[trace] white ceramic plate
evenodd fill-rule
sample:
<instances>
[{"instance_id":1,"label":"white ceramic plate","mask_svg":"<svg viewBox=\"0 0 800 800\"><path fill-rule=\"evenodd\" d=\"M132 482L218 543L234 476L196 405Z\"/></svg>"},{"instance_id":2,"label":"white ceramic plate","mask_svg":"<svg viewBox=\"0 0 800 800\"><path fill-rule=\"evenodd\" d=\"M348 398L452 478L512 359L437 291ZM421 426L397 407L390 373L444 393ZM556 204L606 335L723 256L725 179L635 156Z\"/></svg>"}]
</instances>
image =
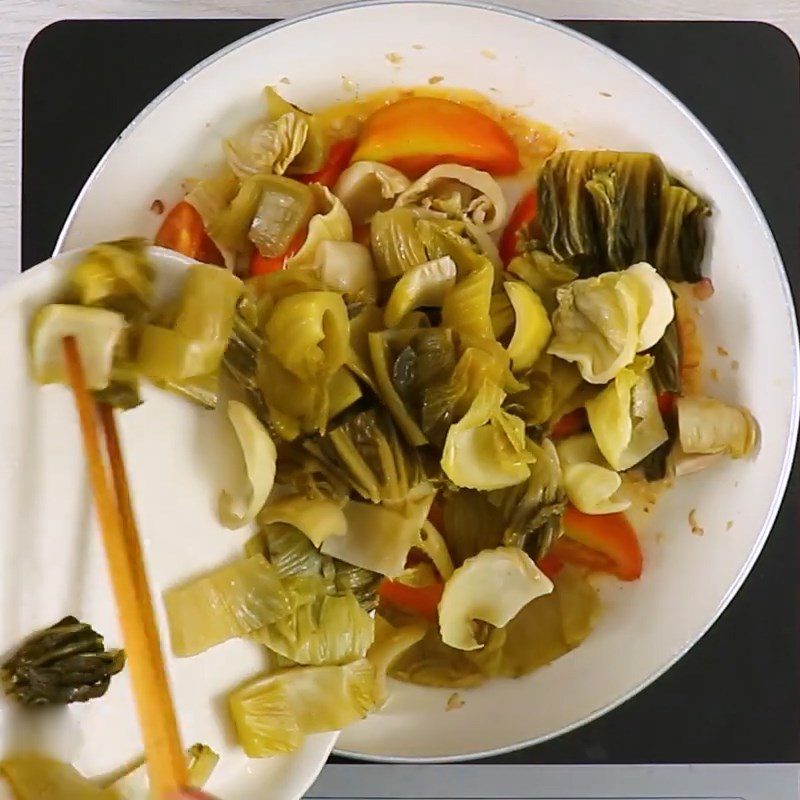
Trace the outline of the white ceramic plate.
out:
<instances>
[{"instance_id":1,"label":"white ceramic plate","mask_svg":"<svg viewBox=\"0 0 800 800\"><path fill-rule=\"evenodd\" d=\"M81 194L62 237L61 246L74 246L131 233L154 233L159 220L148 210L156 197L169 205L181 197L181 181L219 163L220 139L259 113L262 85L274 84L291 100L313 109L350 97L348 86L364 92L391 84L418 86L436 74L446 85L473 88L567 133L570 146L655 151L674 173L714 202L707 270L717 288L701 319L710 367L718 371L719 381L708 387L716 396L748 405L762 425L761 449L755 461L730 462L712 471L684 479L642 526L646 571L641 581L628 585L609 583L603 590L604 611L596 631L582 646L552 665L518 681L495 681L462 695L466 705L456 711L444 711L449 691L397 685L388 708L344 733L338 743L343 752L361 757L400 760L456 759L495 753L548 738L604 713L656 678L696 641L724 609L754 563L773 522L788 477L797 433L798 346L793 306L783 268L765 220L738 172L711 136L681 104L644 73L602 46L559 26L508 10L435 2L404 2L349 6L285 23L246 39L192 71L146 109L109 152ZM688 515L693 508L705 536L691 535ZM717 345L731 355L718 357Z\"/></svg>"},{"instance_id":2,"label":"white ceramic plate","mask_svg":"<svg viewBox=\"0 0 800 800\"><path fill-rule=\"evenodd\" d=\"M230 689L265 668L261 649L243 641L230 641L192 659L170 657L161 593L167 588L241 554L248 532L232 532L219 525L215 510L216 497L235 469L236 443L222 412L207 412L166 393L145 386L145 404L118 417L134 503L184 743L206 742L222 756L208 789L228 800L250 800L261 797L295 800L303 795L326 761L336 734L313 735L295 755L255 761L245 758L228 723L225 698ZM69 613L85 620L106 636L108 646L122 646L100 535L92 509L77 418L70 392L61 386L38 387L28 377L26 354L27 323L31 313L54 297L75 254L65 254L38 266L0 292L0 340L3 344L3 399L0 409L0 604L0 654L6 653L31 631L51 625ZM105 775L141 755L140 737L126 670L114 678L106 697L64 710L31 713L0 699L0 754L29 749L42 751L70 762L86 775ZM153 247L153 259L165 289L186 270L187 258Z\"/></svg>"}]
</instances>

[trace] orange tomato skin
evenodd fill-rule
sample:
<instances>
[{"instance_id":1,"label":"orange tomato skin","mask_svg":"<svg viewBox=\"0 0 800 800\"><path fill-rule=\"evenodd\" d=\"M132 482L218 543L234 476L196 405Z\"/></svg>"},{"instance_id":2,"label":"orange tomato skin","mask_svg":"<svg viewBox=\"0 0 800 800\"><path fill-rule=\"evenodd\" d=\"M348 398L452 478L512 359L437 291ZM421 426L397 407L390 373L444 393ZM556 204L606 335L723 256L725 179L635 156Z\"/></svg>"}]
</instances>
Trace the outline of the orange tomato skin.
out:
<instances>
[{"instance_id":1,"label":"orange tomato skin","mask_svg":"<svg viewBox=\"0 0 800 800\"><path fill-rule=\"evenodd\" d=\"M585 409L581 407L570 412L561 417L555 424L550 433L550 437L554 440L562 439L584 431L588 428L588 418Z\"/></svg>"},{"instance_id":2,"label":"orange tomato skin","mask_svg":"<svg viewBox=\"0 0 800 800\"><path fill-rule=\"evenodd\" d=\"M408 97L382 107L365 120L353 159L378 161L395 167L410 177L417 177L434 166L444 163L455 163L487 171L495 175L508 175L516 173L521 167L517 146L502 126L478 110L450 100L426 97Z\"/></svg>"},{"instance_id":3,"label":"orange tomato skin","mask_svg":"<svg viewBox=\"0 0 800 800\"><path fill-rule=\"evenodd\" d=\"M499 242L499 251L503 264L507 266L510 262L520 251L521 236L531 225L536 220L537 210L537 192L535 188L525 194L518 202L511 214Z\"/></svg>"},{"instance_id":4,"label":"orange tomato skin","mask_svg":"<svg viewBox=\"0 0 800 800\"><path fill-rule=\"evenodd\" d=\"M591 570L606 572L626 581L636 580L642 575L643 557L636 532L622 513L591 515L578 511L574 506L568 504L564 516L564 535L555 541L548 554L562 562L583 566Z\"/></svg>"},{"instance_id":5,"label":"orange tomato skin","mask_svg":"<svg viewBox=\"0 0 800 800\"><path fill-rule=\"evenodd\" d=\"M401 582L385 578L380 584L378 590L381 601L404 611L418 614L433 621L438 614L438 605L443 593L443 583L437 582L421 587L410 586Z\"/></svg>"},{"instance_id":6,"label":"orange tomato skin","mask_svg":"<svg viewBox=\"0 0 800 800\"><path fill-rule=\"evenodd\" d=\"M155 244L180 253L201 262L215 265L224 266L224 259L219 250L206 232L202 219L196 209L186 201L181 201L172 208L159 229L154 240Z\"/></svg>"},{"instance_id":7,"label":"orange tomato skin","mask_svg":"<svg viewBox=\"0 0 800 800\"><path fill-rule=\"evenodd\" d=\"M354 137L335 142L331 145L326 162L318 172L296 176L298 180L304 183L319 183L329 188L333 188L344 169L348 166L358 143Z\"/></svg>"},{"instance_id":8,"label":"orange tomato skin","mask_svg":"<svg viewBox=\"0 0 800 800\"><path fill-rule=\"evenodd\" d=\"M252 277L282 270L285 266L287 260L298 251L305 241L307 234L307 230L303 229L296 234L292 239L286 251L281 255L270 257L263 256L255 247L252 251L249 264L249 276Z\"/></svg>"}]
</instances>

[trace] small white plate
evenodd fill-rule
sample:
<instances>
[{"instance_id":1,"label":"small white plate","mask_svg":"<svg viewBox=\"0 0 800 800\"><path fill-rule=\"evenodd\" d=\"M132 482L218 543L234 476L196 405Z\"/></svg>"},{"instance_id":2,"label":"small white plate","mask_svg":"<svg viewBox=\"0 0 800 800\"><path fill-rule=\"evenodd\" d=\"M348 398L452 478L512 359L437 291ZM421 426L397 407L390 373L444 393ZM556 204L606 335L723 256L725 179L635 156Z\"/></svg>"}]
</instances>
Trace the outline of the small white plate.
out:
<instances>
[{"instance_id":1,"label":"small white plate","mask_svg":"<svg viewBox=\"0 0 800 800\"><path fill-rule=\"evenodd\" d=\"M388 708L343 733L338 745L351 756L398 760L443 760L488 755L546 739L602 714L650 683L697 641L725 608L755 562L775 517L789 475L798 429L798 345L793 303L780 258L765 219L736 168L697 119L648 75L606 48L561 26L489 4L411 2L358 4L292 20L246 38L192 70L147 108L111 149L91 177L72 212L59 244L71 247L134 233L154 234L160 220L149 209L157 197L168 206L181 198L183 178L199 175L221 162L220 140L260 113L262 86L272 84L289 99L311 110L387 85L420 85L437 75L438 85L471 88L565 132L566 146L651 151L660 155L671 171L713 202L706 272L712 277L717 293L704 305L701 326L710 367L719 375L707 390L723 399L748 405L762 426L761 448L756 459L730 463L682 480L641 526L645 559L644 578L630 585L610 583L603 589L604 610L597 629L579 648L550 666L517 681L494 681L462 695L466 705L456 711L445 711L449 691L396 685ZM692 535L688 518L692 508L705 536Z\"/></svg>"},{"instance_id":2,"label":"small white plate","mask_svg":"<svg viewBox=\"0 0 800 800\"><path fill-rule=\"evenodd\" d=\"M143 549L184 745L205 742L222 756L208 788L226 800L252 800L257 797L291 800L301 797L325 763L337 734L315 734L294 755L251 761L241 752L229 723L225 699L229 691L265 668L261 648L244 641L230 641L194 658L180 659L171 656L161 594L168 587L240 555L249 531L232 532L220 526L214 509L218 494L235 469L236 444L222 411L208 412L174 396L146 386L143 406L117 415ZM70 252L39 265L0 291L0 340L3 350L3 381L0 426L0 655L8 652L27 635L70 614L88 622L106 637L107 647L122 646L103 548L92 506L76 412L70 391L60 386L38 387L29 377L26 356L27 325L33 311L56 296L66 269L79 254ZM113 679L106 697L49 711L18 709L6 698L0 699L0 756L19 750L39 750L73 763L85 775L103 775L141 755L142 746L126 669ZM172 282L186 270L187 258L153 247L150 254L163 285Z\"/></svg>"}]
</instances>

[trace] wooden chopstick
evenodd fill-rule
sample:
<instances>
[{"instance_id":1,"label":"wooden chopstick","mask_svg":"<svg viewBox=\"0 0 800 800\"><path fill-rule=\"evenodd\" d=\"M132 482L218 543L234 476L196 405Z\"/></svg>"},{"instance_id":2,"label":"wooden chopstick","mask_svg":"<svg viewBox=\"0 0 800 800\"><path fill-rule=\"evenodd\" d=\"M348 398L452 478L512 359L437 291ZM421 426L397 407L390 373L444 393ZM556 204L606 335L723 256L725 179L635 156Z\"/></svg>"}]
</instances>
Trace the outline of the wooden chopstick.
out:
<instances>
[{"instance_id":1,"label":"wooden chopstick","mask_svg":"<svg viewBox=\"0 0 800 800\"><path fill-rule=\"evenodd\" d=\"M188 782L186 758L181 742L165 669L126 476L122 454L112 409L103 403L99 407L99 416L104 432L113 485L109 485L106 463L102 453L97 429L98 407L88 389L76 341L73 337L66 337L63 343L66 366L78 413L93 494L106 552L144 745L152 795L159 799L186 786Z\"/></svg>"}]
</instances>

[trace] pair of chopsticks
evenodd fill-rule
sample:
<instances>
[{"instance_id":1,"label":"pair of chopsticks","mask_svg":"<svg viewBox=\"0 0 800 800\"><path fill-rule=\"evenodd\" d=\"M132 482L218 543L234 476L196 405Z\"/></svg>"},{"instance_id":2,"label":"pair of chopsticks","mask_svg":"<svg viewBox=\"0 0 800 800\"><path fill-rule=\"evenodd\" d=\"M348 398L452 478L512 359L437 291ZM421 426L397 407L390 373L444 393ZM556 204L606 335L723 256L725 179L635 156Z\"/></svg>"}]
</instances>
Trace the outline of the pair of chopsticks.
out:
<instances>
[{"instance_id":1,"label":"pair of chopsticks","mask_svg":"<svg viewBox=\"0 0 800 800\"><path fill-rule=\"evenodd\" d=\"M187 767L164 665L137 529L133 512L123 458L112 407L95 401L88 389L77 343L72 336L63 340L65 362L78 413L95 505L105 547L144 745L152 795L159 800L187 786ZM106 457L102 453L97 421L104 434Z\"/></svg>"}]
</instances>

